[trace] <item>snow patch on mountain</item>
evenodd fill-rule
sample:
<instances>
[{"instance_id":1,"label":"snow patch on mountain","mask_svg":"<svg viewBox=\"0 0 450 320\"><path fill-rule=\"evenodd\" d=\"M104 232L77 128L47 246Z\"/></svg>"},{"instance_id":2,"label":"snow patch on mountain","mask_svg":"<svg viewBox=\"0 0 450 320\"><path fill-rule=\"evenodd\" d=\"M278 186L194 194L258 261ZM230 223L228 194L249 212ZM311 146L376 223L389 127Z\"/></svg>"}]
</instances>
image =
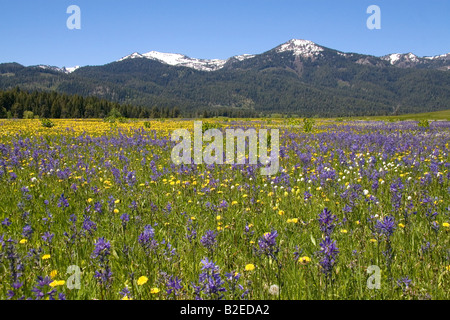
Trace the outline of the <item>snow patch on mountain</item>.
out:
<instances>
[{"instance_id":1,"label":"snow patch on mountain","mask_svg":"<svg viewBox=\"0 0 450 320\"><path fill-rule=\"evenodd\" d=\"M71 67L67 68L65 67L62 69L66 71L63 72L67 73L71 73L75 71L80 68L80 66L74 66L76 67Z\"/></svg>"},{"instance_id":2,"label":"snow patch on mountain","mask_svg":"<svg viewBox=\"0 0 450 320\"><path fill-rule=\"evenodd\" d=\"M308 58L316 57L320 55L320 53L325 50L313 42L308 40L293 39L277 47L276 50L279 53L288 51L292 51L295 56L300 56Z\"/></svg>"},{"instance_id":3,"label":"snow patch on mountain","mask_svg":"<svg viewBox=\"0 0 450 320\"><path fill-rule=\"evenodd\" d=\"M237 59L238 61L242 61L246 59L252 58L256 55L245 54L232 57L226 60L218 59L203 59L191 58L187 56L180 54L168 53L164 53L156 51L150 51L150 52L142 54L137 53L137 52L122 58L117 62L129 59L144 58L161 62L162 63L174 66L182 66L191 68L196 70L205 71L215 71L223 68L226 63L231 59Z\"/></svg>"},{"instance_id":4,"label":"snow patch on mountain","mask_svg":"<svg viewBox=\"0 0 450 320\"><path fill-rule=\"evenodd\" d=\"M339 55L348 58L346 57L351 57L354 55L352 54L346 53L338 51L335 52Z\"/></svg>"},{"instance_id":5,"label":"snow patch on mountain","mask_svg":"<svg viewBox=\"0 0 450 320\"><path fill-rule=\"evenodd\" d=\"M55 66L43 65L37 65L36 68L40 68L41 69L54 71L68 74L73 72L79 68L81 67L79 66L68 68L65 67L61 68Z\"/></svg>"},{"instance_id":6,"label":"snow patch on mountain","mask_svg":"<svg viewBox=\"0 0 450 320\"><path fill-rule=\"evenodd\" d=\"M238 55L231 58L229 59L233 59L233 58L239 61L241 61L255 57L255 55L249 54L244 54L242 55ZM228 58L227 62L229 60Z\"/></svg>"},{"instance_id":7,"label":"snow patch on mountain","mask_svg":"<svg viewBox=\"0 0 450 320\"><path fill-rule=\"evenodd\" d=\"M445 54L433 56L428 56L424 57L424 59L433 60L440 59L444 59L449 58L450 60L450 53Z\"/></svg>"},{"instance_id":8,"label":"snow patch on mountain","mask_svg":"<svg viewBox=\"0 0 450 320\"><path fill-rule=\"evenodd\" d=\"M401 56L401 54L391 54L389 55L381 58L384 60L389 61L391 65L393 65L398 61L400 60Z\"/></svg>"},{"instance_id":9,"label":"snow patch on mountain","mask_svg":"<svg viewBox=\"0 0 450 320\"><path fill-rule=\"evenodd\" d=\"M214 71L222 68L226 61L227 60L215 59L203 59L191 58L187 56L181 54L165 53L154 51L152 51L147 53L143 54L144 57L150 59L157 60L172 66L180 66L189 67L197 70L206 71Z\"/></svg>"}]
</instances>

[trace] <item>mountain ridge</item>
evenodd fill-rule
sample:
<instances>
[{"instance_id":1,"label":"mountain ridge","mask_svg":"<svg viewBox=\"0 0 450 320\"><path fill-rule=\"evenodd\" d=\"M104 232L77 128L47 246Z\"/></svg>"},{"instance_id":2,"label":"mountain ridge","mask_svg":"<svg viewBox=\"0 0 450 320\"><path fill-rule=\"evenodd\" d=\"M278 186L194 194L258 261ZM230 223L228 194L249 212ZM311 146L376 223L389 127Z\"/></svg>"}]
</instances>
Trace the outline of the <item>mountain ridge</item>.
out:
<instances>
[{"instance_id":1,"label":"mountain ridge","mask_svg":"<svg viewBox=\"0 0 450 320\"><path fill-rule=\"evenodd\" d=\"M120 62L127 59L143 58L156 60L174 66L183 66L202 71L216 71L222 68L230 59L248 59L264 53L254 54L242 54L233 56L226 59L205 59L190 57L181 53L170 53L155 51L150 51L143 54L136 52L132 53L112 62ZM316 56L326 48L346 57L354 55L359 53L351 52L345 52L335 49L328 48L309 40L299 39L292 39L267 51L276 50L279 52L292 51L294 55L299 55L303 57L312 57ZM440 55L420 57L411 52L406 53L393 53L382 56L378 56L367 54L358 54L373 57L388 61L393 65L401 66L405 65L405 60L411 63L426 63L426 61L441 60L447 60L449 64L446 70L450 70L450 53L445 53ZM69 67L59 67L47 65L28 66L30 67L45 67L54 69L56 71L67 73L71 73L80 68L82 66Z\"/></svg>"},{"instance_id":2,"label":"mountain ridge","mask_svg":"<svg viewBox=\"0 0 450 320\"><path fill-rule=\"evenodd\" d=\"M105 65L81 67L71 72L64 72L56 67L26 67L14 63L0 64L0 89L7 90L17 86L25 90L41 90L85 96L93 96L115 102L147 107L178 107L182 114L196 116L205 112L217 115L236 114L235 110L247 114L259 114L282 113L312 116L382 115L444 110L450 108L450 54L428 57L419 57L411 53L403 54L392 54L381 57L355 53L344 52L318 45L308 40L293 39L260 54L239 55L226 59L196 59L181 54L163 53L152 51L142 54L137 52Z\"/></svg>"}]
</instances>

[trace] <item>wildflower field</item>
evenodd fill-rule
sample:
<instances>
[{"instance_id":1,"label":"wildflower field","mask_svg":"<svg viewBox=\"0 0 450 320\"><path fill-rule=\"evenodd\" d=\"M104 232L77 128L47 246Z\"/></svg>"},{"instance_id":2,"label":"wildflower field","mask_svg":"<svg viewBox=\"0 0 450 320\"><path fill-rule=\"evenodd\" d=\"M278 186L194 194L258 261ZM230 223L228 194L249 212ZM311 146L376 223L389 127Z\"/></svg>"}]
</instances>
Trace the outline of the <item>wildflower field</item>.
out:
<instances>
[{"instance_id":1,"label":"wildflower field","mask_svg":"<svg viewBox=\"0 0 450 320\"><path fill-rule=\"evenodd\" d=\"M274 128L280 130L280 171L274 176L259 175L258 165L174 165L171 160L171 131L181 128L193 129L192 120L130 121L123 123L107 123L101 120L52 120L55 126L44 128L39 120L0 120L0 299L148 299L152 300L185 299L450 299L450 155L450 121L438 121L425 125L412 121L344 121L318 120L306 130L303 121L294 119L204 119L209 125L219 128Z\"/></svg>"}]
</instances>

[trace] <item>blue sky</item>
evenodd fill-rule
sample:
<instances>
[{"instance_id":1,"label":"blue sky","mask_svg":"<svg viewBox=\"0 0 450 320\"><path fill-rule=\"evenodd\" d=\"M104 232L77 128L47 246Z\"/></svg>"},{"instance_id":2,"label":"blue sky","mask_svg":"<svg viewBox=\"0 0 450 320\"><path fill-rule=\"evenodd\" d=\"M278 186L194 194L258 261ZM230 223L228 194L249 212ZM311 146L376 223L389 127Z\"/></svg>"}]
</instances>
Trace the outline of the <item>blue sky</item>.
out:
<instances>
[{"instance_id":1,"label":"blue sky","mask_svg":"<svg viewBox=\"0 0 450 320\"><path fill-rule=\"evenodd\" d=\"M182 53L195 58L216 58L225 59L234 55L249 53L262 53L293 38L312 40L321 45L346 52L355 52L379 56L391 53L403 53L412 52L420 56L431 56L450 52L450 0L417 1L391 0L314 0L239 0L176 0L69 0L0 0L0 62L16 62L26 65L45 64L70 67L77 65L99 65L114 61L133 52L143 53L154 50L164 52ZM381 10L381 30L369 30L366 26L366 21L369 16L366 12L368 5L378 5ZM66 13L68 5L78 5L81 9L81 30L69 30L65 24L70 15Z\"/></svg>"}]
</instances>

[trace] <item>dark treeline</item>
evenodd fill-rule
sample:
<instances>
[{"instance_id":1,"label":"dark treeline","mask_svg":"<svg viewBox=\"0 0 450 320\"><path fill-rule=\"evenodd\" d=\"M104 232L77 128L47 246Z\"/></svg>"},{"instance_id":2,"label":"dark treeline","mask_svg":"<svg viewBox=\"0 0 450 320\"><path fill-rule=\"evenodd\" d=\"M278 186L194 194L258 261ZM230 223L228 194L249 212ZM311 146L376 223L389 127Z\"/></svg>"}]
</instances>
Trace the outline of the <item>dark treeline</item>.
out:
<instances>
[{"instance_id":1,"label":"dark treeline","mask_svg":"<svg viewBox=\"0 0 450 320\"><path fill-rule=\"evenodd\" d=\"M196 110L192 112L181 112L178 107L139 107L127 104L121 104L94 97L85 97L78 95L59 94L55 92L37 91L30 92L15 88L15 89L4 91L0 91L0 118L31 118L35 117L44 118L104 118L110 113L112 109L118 110L123 117L130 118L154 118L205 117L205 118L218 116L233 117L249 117L258 116L255 112L239 110L234 110L227 108L220 108L212 110Z\"/></svg>"},{"instance_id":2,"label":"dark treeline","mask_svg":"<svg viewBox=\"0 0 450 320\"><path fill-rule=\"evenodd\" d=\"M0 91L0 118L21 118L33 116L43 118L104 118L114 108L118 110L125 117L137 117L147 115L149 109L127 105L123 105L94 97L84 97L76 95L59 94L55 92L36 91L30 92L24 91L16 88L8 91Z\"/></svg>"}]
</instances>

